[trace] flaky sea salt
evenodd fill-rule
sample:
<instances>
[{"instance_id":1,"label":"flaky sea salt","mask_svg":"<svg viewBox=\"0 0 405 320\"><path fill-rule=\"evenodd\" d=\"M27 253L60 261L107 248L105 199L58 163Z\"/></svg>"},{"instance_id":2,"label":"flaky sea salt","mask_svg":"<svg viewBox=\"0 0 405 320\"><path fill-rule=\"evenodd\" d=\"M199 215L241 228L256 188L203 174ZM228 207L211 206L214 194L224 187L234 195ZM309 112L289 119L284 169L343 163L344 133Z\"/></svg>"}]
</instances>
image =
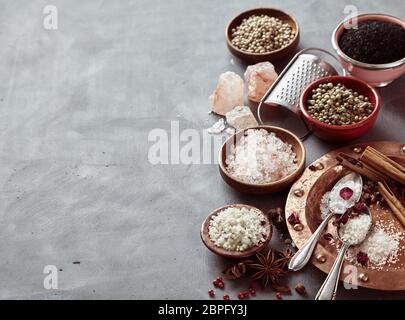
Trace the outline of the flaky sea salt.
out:
<instances>
[{"instance_id":1,"label":"flaky sea salt","mask_svg":"<svg viewBox=\"0 0 405 320\"><path fill-rule=\"evenodd\" d=\"M258 210L252 208L240 207L242 208L229 207L220 212L210 220L209 233L210 238L214 243L217 246L229 251L244 251L256 245L265 240L264 237L266 230L262 223L265 221L263 214Z\"/></svg>"},{"instance_id":2,"label":"flaky sea salt","mask_svg":"<svg viewBox=\"0 0 405 320\"><path fill-rule=\"evenodd\" d=\"M320 203L320 210L322 219L325 219L330 213L329 207L329 203L330 191L327 191L322 197Z\"/></svg>"},{"instance_id":3,"label":"flaky sea salt","mask_svg":"<svg viewBox=\"0 0 405 320\"><path fill-rule=\"evenodd\" d=\"M367 253L370 263L369 267L372 269L381 270L385 265L396 264L399 260L399 254L401 250L400 243L403 238L402 232L397 232L390 228L384 227L381 225L375 225L365 240L361 245L351 248L348 253L348 257L351 262L356 262L356 257L359 252Z\"/></svg>"},{"instance_id":4,"label":"flaky sea salt","mask_svg":"<svg viewBox=\"0 0 405 320\"><path fill-rule=\"evenodd\" d=\"M329 207L332 212L337 213L343 213L349 208L353 206L360 195L362 191L362 185L351 180L340 183L333 188L329 195L330 200L329 201ZM346 200L342 198L341 194L341 190L346 188L351 189L353 192L352 196Z\"/></svg>"},{"instance_id":5,"label":"flaky sea salt","mask_svg":"<svg viewBox=\"0 0 405 320\"><path fill-rule=\"evenodd\" d=\"M371 216L367 214L361 214L361 215L349 218L346 224L340 224L339 229L339 235L342 240L346 243L352 245L356 245L361 243L366 237L372 224Z\"/></svg>"},{"instance_id":6,"label":"flaky sea salt","mask_svg":"<svg viewBox=\"0 0 405 320\"><path fill-rule=\"evenodd\" d=\"M225 120L222 118L216 122L209 128L207 130L208 133L213 134L218 134L225 130L226 125L225 124Z\"/></svg>"},{"instance_id":7,"label":"flaky sea salt","mask_svg":"<svg viewBox=\"0 0 405 320\"><path fill-rule=\"evenodd\" d=\"M292 173L298 168L295 162L296 155L293 151L291 145L282 141L274 133L270 133L263 129L251 129L246 131L245 135L241 137L236 146L232 145L229 153L226 159L227 169L230 174L241 181L258 184L268 183L280 180Z\"/></svg>"}]
</instances>

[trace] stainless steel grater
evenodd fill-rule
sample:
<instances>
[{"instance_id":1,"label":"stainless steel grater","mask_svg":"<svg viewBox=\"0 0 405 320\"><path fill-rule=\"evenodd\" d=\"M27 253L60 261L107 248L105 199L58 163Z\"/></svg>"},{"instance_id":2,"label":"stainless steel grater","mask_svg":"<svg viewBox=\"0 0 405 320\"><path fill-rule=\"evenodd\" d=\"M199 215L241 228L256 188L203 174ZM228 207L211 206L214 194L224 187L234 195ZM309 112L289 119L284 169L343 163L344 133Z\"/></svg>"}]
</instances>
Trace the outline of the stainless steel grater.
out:
<instances>
[{"instance_id":1,"label":"stainless steel grater","mask_svg":"<svg viewBox=\"0 0 405 320\"><path fill-rule=\"evenodd\" d=\"M268 108L275 105L284 107L298 115L299 111L300 96L303 91L310 83L323 77L343 74L343 70L338 61L332 54L325 50L316 48L307 48L296 54L261 100L258 107L258 118L260 123L264 125L261 115L262 108ZM309 130L305 135L300 138L304 139L309 133Z\"/></svg>"}]
</instances>

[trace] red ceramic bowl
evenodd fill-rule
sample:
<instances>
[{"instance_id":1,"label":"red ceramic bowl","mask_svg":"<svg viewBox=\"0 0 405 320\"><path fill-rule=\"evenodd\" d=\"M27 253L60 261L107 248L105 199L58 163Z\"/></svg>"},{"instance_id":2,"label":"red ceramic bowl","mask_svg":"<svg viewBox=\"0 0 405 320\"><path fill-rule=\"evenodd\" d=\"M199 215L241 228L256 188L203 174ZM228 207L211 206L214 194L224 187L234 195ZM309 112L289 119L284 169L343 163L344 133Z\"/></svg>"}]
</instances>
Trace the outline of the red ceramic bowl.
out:
<instances>
[{"instance_id":1,"label":"red ceramic bowl","mask_svg":"<svg viewBox=\"0 0 405 320\"><path fill-rule=\"evenodd\" d=\"M323 78L311 83L308 87L305 88L301 95L300 102L300 111L304 120L312 132L317 136L322 139L335 142L342 141L349 141L358 138L366 133L374 124L380 109L380 98L376 90L366 83L353 77L339 76L332 76ZM312 118L307 111L307 102L311 95L313 89L317 88L320 84L329 83L337 84L340 83L364 96L369 98L369 102L373 105L374 109L372 113L365 119L357 123L350 125L345 125L341 126L335 125L329 125Z\"/></svg>"}]
</instances>

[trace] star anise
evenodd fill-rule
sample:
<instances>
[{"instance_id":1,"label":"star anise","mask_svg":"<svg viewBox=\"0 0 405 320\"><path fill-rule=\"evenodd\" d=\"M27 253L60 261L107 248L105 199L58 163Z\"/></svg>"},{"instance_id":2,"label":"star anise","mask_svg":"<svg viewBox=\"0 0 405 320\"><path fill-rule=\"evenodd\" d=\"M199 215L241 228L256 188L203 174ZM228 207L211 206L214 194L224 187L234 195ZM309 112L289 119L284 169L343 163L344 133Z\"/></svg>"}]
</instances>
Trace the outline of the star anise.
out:
<instances>
[{"instance_id":1,"label":"star anise","mask_svg":"<svg viewBox=\"0 0 405 320\"><path fill-rule=\"evenodd\" d=\"M260 280L263 288L267 287L269 284L274 287L278 287L281 286L279 279L282 276L286 275L287 271L284 269L288 261L285 254L277 251L273 249L269 249L266 253L257 253L255 257L255 261L246 265L251 269L254 270L254 274L251 276L252 280Z\"/></svg>"},{"instance_id":2,"label":"star anise","mask_svg":"<svg viewBox=\"0 0 405 320\"><path fill-rule=\"evenodd\" d=\"M276 251L277 258L278 257L282 262L282 269L287 271L288 269L288 264L291 259L292 258L294 254L292 250L289 248L285 250L287 251L282 252L278 251Z\"/></svg>"}]
</instances>

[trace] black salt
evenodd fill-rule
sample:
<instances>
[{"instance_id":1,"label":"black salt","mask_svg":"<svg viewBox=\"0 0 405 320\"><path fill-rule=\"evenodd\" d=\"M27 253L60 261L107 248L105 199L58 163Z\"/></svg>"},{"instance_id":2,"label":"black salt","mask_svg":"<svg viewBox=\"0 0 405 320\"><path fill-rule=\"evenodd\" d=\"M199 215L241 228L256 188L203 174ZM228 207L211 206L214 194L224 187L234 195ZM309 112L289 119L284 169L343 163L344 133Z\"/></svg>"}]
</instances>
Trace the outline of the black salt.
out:
<instances>
[{"instance_id":1,"label":"black salt","mask_svg":"<svg viewBox=\"0 0 405 320\"><path fill-rule=\"evenodd\" d=\"M400 25L388 22L373 20L358 23L358 29L346 29L343 33L339 40L339 45L342 51L348 56L355 60L366 63L375 64L382 64L394 62L400 60L405 57L405 29Z\"/></svg>"}]
</instances>

